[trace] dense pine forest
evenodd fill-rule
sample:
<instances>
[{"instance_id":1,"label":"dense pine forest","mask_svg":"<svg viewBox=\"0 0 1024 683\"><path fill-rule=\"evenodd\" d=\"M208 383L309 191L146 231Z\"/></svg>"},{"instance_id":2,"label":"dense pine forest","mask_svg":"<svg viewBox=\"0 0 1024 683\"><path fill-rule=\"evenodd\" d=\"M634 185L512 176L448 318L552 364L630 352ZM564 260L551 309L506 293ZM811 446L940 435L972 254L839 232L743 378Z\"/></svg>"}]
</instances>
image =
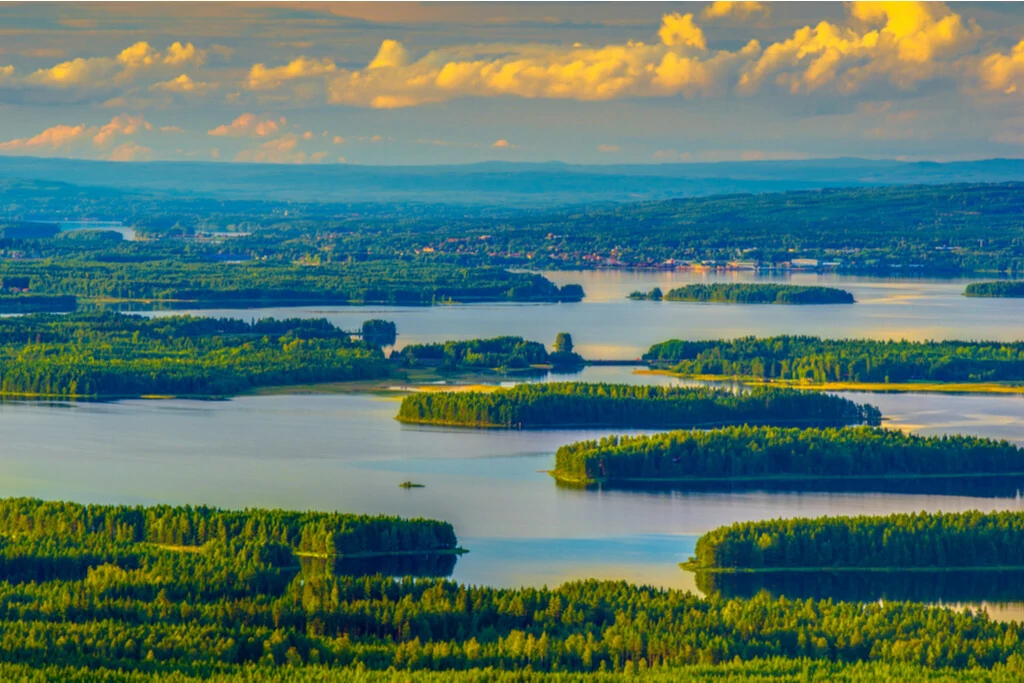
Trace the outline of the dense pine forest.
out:
<instances>
[{"instance_id":1,"label":"dense pine forest","mask_svg":"<svg viewBox=\"0 0 1024 683\"><path fill-rule=\"evenodd\" d=\"M824 339L808 336L786 336L763 338L750 336L729 340L688 341L672 340L653 345L643 358L647 361L686 375L716 375L821 382L866 382L895 383L912 381L971 382L1024 380L1024 343L969 341L881 341L862 339Z\"/></svg>"},{"instance_id":2,"label":"dense pine forest","mask_svg":"<svg viewBox=\"0 0 1024 683\"><path fill-rule=\"evenodd\" d=\"M356 341L324 319L259 320L248 323L238 320L182 316L147 318L108 312L104 313L45 314L0 318L0 393L25 395L121 397L155 395L225 396L264 386L386 377L391 370L379 347L365 341Z\"/></svg>"},{"instance_id":3,"label":"dense pine forest","mask_svg":"<svg viewBox=\"0 0 1024 683\"><path fill-rule=\"evenodd\" d=\"M766 388L741 393L704 387L662 387L613 384L561 383L535 383L487 392L475 391L456 391L418 392L404 398L397 417L402 422L461 426L519 428L592 427L664 428L764 423L799 426L840 426L865 423L878 425L881 415L874 406L860 404L832 395Z\"/></svg>"},{"instance_id":4,"label":"dense pine forest","mask_svg":"<svg viewBox=\"0 0 1024 683\"><path fill-rule=\"evenodd\" d=\"M613 436L561 446L556 453L555 477L568 481L671 480L747 478L759 480L778 478L867 477L917 478L923 476L957 476L977 474L1024 474L1024 449L1004 441L965 436L922 437L893 430L865 427L810 429L741 426L702 431L678 431L648 436Z\"/></svg>"},{"instance_id":5,"label":"dense pine forest","mask_svg":"<svg viewBox=\"0 0 1024 683\"><path fill-rule=\"evenodd\" d=\"M799 305L822 304L855 304L854 296L845 290L830 287L785 285L769 283L716 283L689 285L673 289L663 294L658 287L647 293L633 292L628 298L637 299L691 302L737 303L744 304L782 304Z\"/></svg>"},{"instance_id":6,"label":"dense pine forest","mask_svg":"<svg viewBox=\"0 0 1024 683\"><path fill-rule=\"evenodd\" d=\"M984 513L973 511L964 513L896 514L885 516L828 517L738 523L706 533L698 540L693 568L699 570L757 570L807 568L937 568L965 567L1024 568L1024 514L1017 512Z\"/></svg>"},{"instance_id":7,"label":"dense pine forest","mask_svg":"<svg viewBox=\"0 0 1024 683\"><path fill-rule=\"evenodd\" d=\"M1024 297L1024 281L995 281L991 282L972 283L967 286L965 291L965 295L971 297L1008 297L1017 298Z\"/></svg>"},{"instance_id":8,"label":"dense pine forest","mask_svg":"<svg viewBox=\"0 0 1024 683\"><path fill-rule=\"evenodd\" d=\"M495 267L465 268L442 264L411 264L396 260L365 263L332 263L301 265L276 261L231 263L192 262L189 258L158 259L125 255L121 259L109 257L102 261L71 257L36 260L11 260L0 258L0 280L27 281L26 289L35 294L75 296L85 300L133 300L214 304L258 304L296 305L308 303L422 305L450 302L513 301L579 301L584 295L578 284L558 287L539 274L515 273Z\"/></svg>"},{"instance_id":9,"label":"dense pine forest","mask_svg":"<svg viewBox=\"0 0 1024 683\"><path fill-rule=\"evenodd\" d=\"M239 513L208 508L96 506L13 499L0 502L0 630L0 672L18 676L27 666L71 680L135 680L135 676L245 677L249 680L371 680L371 671L407 680L406 672L424 672L422 680L532 680L535 673L560 672L562 681L571 673L654 674L658 680L676 680L688 674L730 674L738 680L805 669L867 681L870 674L957 673L1007 676L1022 669L1024 644L1018 623L995 623L982 615L908 603L865 604L775 599L762 594L745 601L633 586L622 582L579 581L555 589L470 587L443 580L343 575L328 564L302 561L304 552L449 552L456 546L451 527L439 522L336 514L249 510Z\"/></svg>"}]
</instances>

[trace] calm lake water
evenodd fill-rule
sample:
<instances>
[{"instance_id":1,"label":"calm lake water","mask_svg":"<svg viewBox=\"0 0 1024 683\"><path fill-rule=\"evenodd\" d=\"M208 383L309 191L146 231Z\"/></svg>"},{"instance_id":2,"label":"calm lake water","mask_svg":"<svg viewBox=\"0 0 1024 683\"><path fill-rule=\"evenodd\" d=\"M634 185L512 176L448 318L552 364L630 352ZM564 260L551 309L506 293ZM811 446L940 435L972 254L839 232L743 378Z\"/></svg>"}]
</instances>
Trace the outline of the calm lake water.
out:
<instances>
[{"instance_id":1,"label":"calm lake water","mask_svg":"<svg viewBox=\"0 0 1024 683\"><path fill-rule=\"evenodd\" d=\"M468 553L457 561L452 577L469 583L499 585L552 585L582 577L615 578L662 586L695 589L693 577L676 566L691 554L698 534L735 521L831 514L885 514L893 512L1024 509L1017 485L1005 481L999 491L974 494L857 492L609 490L578 490L558 487L546 473L558 445L606 435L609 430L485 431L401 425L395 419L398 397L369 395L281 395L212 402L174 400L68 404L0 403L0 462L3 494L94 502L149 503L205 503L228 507L261 506L423 516L451 521ZM200 314L242 317L326 317L348 330L375 316L397 321L401 344L514 334L550 343L558 331L570 331L586 357L635 358L652 343L675 337L706 338L791 333L839 336L1018 339L1024 331L1024 300L967 299L961 296L966 281L892 280L810 275L793 276L790 282L830 284L851 290L860 303L850 306L789 307L630 302L622 298L633 289L668 288L690 281L741 278L672 273L547 273L557 283L582 282L589 295L583 303L554 305L482 305L427 308L331 307L195 311ZM891 426L926 434L963 433L1008 439L1024 446L1024 399L1018 397L856 393L848 397L880 406ZM676 383L672 378L633 374L628 367L594 367L571 380ZM407 479L426 486L408 491L397 487ZM1000 606L1002 616L1017 614L1016 607Z\"/></svg>"},{"instance_id":2,"label":"calm lake water","mask_svg":"<svg viewBox=\"0 0 1024 683\"><path fill-rule=\"evenodd\" d=\"M379 306L222 309L188 311L203 315L249 318L270 317L325 317L345 329L358 329L362 321L373 317L395 320L399 331L398 348L406 344L509 335L516 335L550 344L559 331L571 332L581 354L588 358L629 359L642 355L652 344L674 338L693 339L729 338L748 335L808 334L835 338L858 337L885 339L966 339L1019 340L1024 334L1024 299L991 299L962 297L966 284L977 280L890 279L807 273L784 277L758 277L753 273L719 273L600 271L544 272L556 284L581 283L588 295L583 302L568 304L485 304L413 308ZM796 306L630 301L625 298L633 290L667 289L695 282L756 281L841 287L853 293L858 303L852 305Z\"/></svg>"}]
</instances>

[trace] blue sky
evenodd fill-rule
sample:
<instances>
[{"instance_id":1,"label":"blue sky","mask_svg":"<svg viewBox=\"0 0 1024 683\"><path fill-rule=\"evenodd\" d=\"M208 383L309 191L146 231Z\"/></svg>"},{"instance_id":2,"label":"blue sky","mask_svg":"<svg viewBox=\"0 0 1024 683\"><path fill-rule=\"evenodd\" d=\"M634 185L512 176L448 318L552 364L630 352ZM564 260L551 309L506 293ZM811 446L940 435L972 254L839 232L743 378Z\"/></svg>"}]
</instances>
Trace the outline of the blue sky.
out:
<instances>
[{"instance_id":1,"label":"blue sky","mask_svg":"<svg viewBox=\"0 0 1024 683\"><path fill-rule=\"evenodd\" d=\"M1024 156L1024 15L1016 3L711 3L349 3L220 3L0 4L0 154L74 157L117 160L178 159L288 163L424 164L493 160L641 163L852 156L943 160Z\"/></svg>"}]
</instances>

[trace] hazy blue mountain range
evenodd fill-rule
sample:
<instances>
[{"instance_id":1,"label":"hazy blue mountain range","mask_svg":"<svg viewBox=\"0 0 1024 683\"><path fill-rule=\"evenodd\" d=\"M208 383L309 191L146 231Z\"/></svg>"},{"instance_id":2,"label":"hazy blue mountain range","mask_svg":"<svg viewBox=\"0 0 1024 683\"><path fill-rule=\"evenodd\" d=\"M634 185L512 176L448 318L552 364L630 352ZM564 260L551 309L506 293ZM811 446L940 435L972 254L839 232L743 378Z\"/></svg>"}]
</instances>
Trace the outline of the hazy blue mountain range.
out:
<instances>
[{"instance_id":1,"label":"hazy blue mountain range","mask_svg":"<svg viewBox=\"0 0 1024 683\"><path fill-rule=\"evenodd\" d=\"M225 198L345 202L412 202L533 206L537 207L597 202L617 202L738 193L757 193L839 187L970 182L999 182L1024 180L1024 160L999 159L950 163L882 161L848 158L799 161L762 161L684 164L583 166L560 163L490 163L438 166L277 165L200 162L141 162L129 163L25 157L0 157L0 180L22 179L148 193L214 196Z\"/></svg>"}]
</instances>

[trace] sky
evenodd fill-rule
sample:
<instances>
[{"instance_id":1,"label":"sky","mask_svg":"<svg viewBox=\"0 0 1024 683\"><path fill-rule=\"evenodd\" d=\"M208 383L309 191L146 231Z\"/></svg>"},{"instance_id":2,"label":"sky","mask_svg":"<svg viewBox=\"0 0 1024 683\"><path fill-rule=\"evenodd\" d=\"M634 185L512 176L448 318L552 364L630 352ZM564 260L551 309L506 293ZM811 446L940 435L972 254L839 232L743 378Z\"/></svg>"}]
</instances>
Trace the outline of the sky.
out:
<instances>
[{"instance_id":1,"label":"sky","mask_svg":"<svg viewBox=\"0 0 1024 683\"><path fill-rule=\"evenodd\" d=\"M612 164L820 158L847 156L939 161L1024 156L1024 5L1017 3L764 3L754 2L652 3L14 3L0 4L0 154L116 160L193 160L266 163L435 164L501 160Z\"/></svg>"}]
</instances>

